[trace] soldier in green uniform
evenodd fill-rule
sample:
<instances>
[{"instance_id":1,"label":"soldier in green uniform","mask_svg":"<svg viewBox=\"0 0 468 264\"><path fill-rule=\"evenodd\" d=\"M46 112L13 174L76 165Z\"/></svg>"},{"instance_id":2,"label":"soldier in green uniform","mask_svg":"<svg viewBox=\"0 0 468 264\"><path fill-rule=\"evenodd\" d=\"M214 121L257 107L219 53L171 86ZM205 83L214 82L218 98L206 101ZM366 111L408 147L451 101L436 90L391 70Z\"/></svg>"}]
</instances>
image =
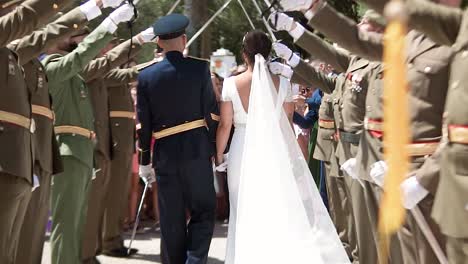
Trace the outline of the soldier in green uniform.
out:
<instances>
[{"instance_id":1,"label":"soldier in green uniform","mask_svg":"<svg viewBox=\"0 0 468 264\"><path fill-rule=\"evenodd\" d=\"M116 10L107 18L73 50L66 55L52 54L46 57L43 61L49 81L49 87L53 100L53 106L56 113L55 129L64 166L64 172L53 178L52 195L52 219L53 223L51 236L52 246L52 263L81 263L81 243L86 217L88 196L93 167L93 152L95 141L95 137L93 121L94 117L88 88L84 80L86 66L113 38L112 34L117 30L117 24L128 21L133 17L133 8L127 3ZM81 42L75 38L74 42ZM71 40L68 44L70 50Z\"/></svg>"},{"instance_id":2,"label":"soldier in green uniform","mask_svg":"<svg viewBox=\"0 0 468 264\"><path fill-rule=\"evenodd\" d=\"M110 172L112 155L110 142L111 142L109 115L108 87L106 85L104 77L111 70L125 63L128 59L129 52L132 57L136 56L141 49L142 45L151 41L152 37L146 38L145 32L153 32L153 27L139 34L131 40L128 40L109 51L101 50L102 56L90 62L82 72L82 76L86 82L90 92L90 97L94 112L94 124L96 135L97 144L95 148L95 155L96 165L99 171L92 180L88 205L88 213L84 232L82 258L85 263L92 263L92 261L102 250L102 235L105 203L105 198L108 191L113 191L108 189L109 182L112 181Z\"/></svg>"},{"instance_id":3,"label":"soldier in green uniform","mask_svg":"<svg viewBox=\"0 0 468 264\"><path fill-rule=\"evenodd\" d=\"M33 181L33 161L32 136L35 131L35 124L32 116L29 95L17 54L6 47L9 43L30 33L71 2L67 0L50 1L46 0L27 0L12 10L13 4L19 1L0 1L0 69L2 80L0 106L0 144L2 148L0 155L0 198L1 202L0 209L0 263L10 264L15 262L16 254L21 228L31 195L31 188Z\"/></svg>"},{"instance_id":4,"label":"soldier in green uniform","mask_svg":"<svg viewBox=\"0 0 468 264\"><path fill-rule=\"evenodd\" d=\"M39 186L35 186L28 207L21 231L18 252L16 258L16 263L41 263L42 253L45 237L45 230L49 214L49 200L52 175L61 172L61 161L53 130L54 114L52 109L48 87L48 79L45 73L44 68L37 57L54 43L67 37L74 32L84 27L88 20L97 16L98 14L93 15L90 9L93 4L88 3L74 9L54 22L28 36L19 39L9 44L8 48L16 52L23 67L27 86L30 94L33 117L36 123L36 130L33 136L33 142L35 146L34 177L38 178Z\"/></svg>"},{"instance_id":5,"label":"soldier in green uniform","mask_svg":"<svg viewBox=\"0 0 468 264\"><path fill-rule=\"evenodd\" d=\"M434 166L434 160L430 158L438 146L442 135L442 119L445 100L447 92L447 86L449 70L449 64L452 54L450 48L438 45L424 35L412 29L407 36L407 53L408 77L410 88L410 109L411 133L412 142L407 146L411 157L411 172L406 180L402 185L405 201L404 206L408 209L413 209L417 204L430 226L431 231L435 236L439 245L445 245L445 239L441 234L438 226L433 221L430 216L434 199L435 188L431 194L425 189L433 182L434 174L425 169ZM329 6L318 3L313 10L315 14L312 20L317 22L313 24L323 30L327 36L333 36L334 40L342 43L352 51L369 58L377 60L382 57L383 46L380 38L371 35L359 34L357 27L351 20L339 15ZM417 221L412 214L408 213L404 227L399 233L405 262L412 263L437 263L435 254ZM366 175L370 175L375 183L382 186L383 180L376 178L379 163L370 165L370 172L366 170ZM326 26L332 20L341 30L335 31ZM383 120L381 118L371 120L374 125L379 123L374 120ZM384 175L384 170L380 170L380 177Z\"/></svg>"}]
</instances>

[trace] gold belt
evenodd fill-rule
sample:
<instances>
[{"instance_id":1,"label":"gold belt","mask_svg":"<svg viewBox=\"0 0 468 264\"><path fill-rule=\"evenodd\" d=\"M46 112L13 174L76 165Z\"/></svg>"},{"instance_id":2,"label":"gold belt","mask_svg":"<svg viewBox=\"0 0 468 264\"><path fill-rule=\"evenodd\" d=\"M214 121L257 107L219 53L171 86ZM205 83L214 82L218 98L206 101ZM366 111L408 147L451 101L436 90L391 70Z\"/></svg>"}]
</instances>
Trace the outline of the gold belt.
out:
<instances>
[{"instance_id":1,"label":"gold belt","mask_svg":"<svg viewBox=\"0 0 468 264\"><path fill-rule=\"evenodd\" d=\"M128 111L110 111L110 117L113 118L121 118L136 119L135 114L134 112Z\"/></svg>"},{"instance_id":2,"label":"gold belt","mask_svg":"<svg viewBox=\"0 0 468 264\"><path fill-rule=\"evenodd\" d=\"M215 114L211 113L211 116L212 120L219 122L220 120L220 116Z\"/></svg>"},{"instance_id":3,"label":"gold belt","mask_svg":"<svg viewBox=\"0 0 468 264\"><path fill-rule=\"evenodd\" d=\"M0 121L1 121L17 125L22 127L28 130L32 133L34 133L36 128L35 125L34 119L31 119L18 114L2 111L0 111Z\"/></svg>"},{"instance_id":4,"label":"gold belt","mask_svg":"<svg viewBox=\"0 0 468 264\"><path fill-rule=\"evenodd\" d=\"M412 157L418 156L422 156L431 155L435 152L439 145L439 141L436 142L414 143L407 145L407 148L409 156L414 156Z\"/></svg>"},{"instance_id":5,"label":"gold belt","mask_svg":"<svg viewBox=\"0 0 468 264\"><path fill-rule=\"evenodd\" d=\"M53 111L46 107L38 105L32 105L32 113L35 114L43 116L53 121L55 120L55 115Z\"/></svg>"},{"instance_id":6,"label":"gold belt","mask_svg":"<svg viewBox=\"0 0 468 264\"><path fill-rule=\"evenodd\" d=\"M197 120L179 125L161 130L161 131L153 133L153 137L156 139L159 139L177 134L191 130L202 127L206 127L207 125L205 120L203 119L199 119L201 120Z\"/></svg>"},{"instance_id":7,"label":"gold belt","mask_svg":"<svg viewBox=\"0 0 468 264\"><path fill-rule=\"evenodd\" d=\"M66 134L79 135L92 140L95 139L96 135L95 132L92 131L81 127L74 126L70 126L64 125L66 126L56 126L55 129L55 133L58 134Z\"/></svg>"},{"instance_id":8,"label":"gold belt","mask_svg":"<svg viewBox=\"0 0 468 264\"><path fill-rule=\"evenodd\" d=\"M468 144L468 126L450 125L448 127L448 137L450 142L455 143L464 144Z\"/></svg>"},{"instance_id":9,"label":"gold belt","mask_svg":"<svg viewBox=\"0 0 468 264\"><path fill-rule=\"evenodd\" d=\"M381 120L371 119L366 117L364 121L364 128L367 130L375 131L379 132L383 132L383 123Z\"/></svg>"},{"instance_id":10,"label":"gold belt","mask_svg":"<svg viewBox=\"0 0 468 264\"><path fill-rule=\"evenodd\" d=\"M334 129L335 127L335 125L334 120L330 120L320 119L319 122L319 127L329 129Z\"/></svg>"}]
</instances>

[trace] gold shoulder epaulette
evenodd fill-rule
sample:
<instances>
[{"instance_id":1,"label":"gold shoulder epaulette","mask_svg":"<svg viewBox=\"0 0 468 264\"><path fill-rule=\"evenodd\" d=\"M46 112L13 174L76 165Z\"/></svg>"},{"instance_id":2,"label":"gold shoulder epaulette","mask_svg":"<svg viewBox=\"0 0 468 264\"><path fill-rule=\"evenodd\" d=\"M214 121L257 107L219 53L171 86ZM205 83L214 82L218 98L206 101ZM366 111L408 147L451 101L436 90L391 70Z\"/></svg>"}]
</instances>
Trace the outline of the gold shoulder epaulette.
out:
<instances>
[{"instance_id":1,"label":"gold shoulder epaulette","mask_svg":"<svg viewBox=\"0 0 468 264\"><path fill-rule=\"evenodd\" d=\"M136 67L138 71L141 71L161 61L154 59L153 60L137 65Z\"/></svg>"},{"instance_id":2,"label":"gold shoulder epaulette","mask_svg":"<svg viewBox=\"0 0 468 264\"><path fill-rule=\"evenodd\" d=\"M202 58L190 56L187 56L187 58L190 58L196 60L210 63L210 60Z\"/></svg>"}]
</instances>

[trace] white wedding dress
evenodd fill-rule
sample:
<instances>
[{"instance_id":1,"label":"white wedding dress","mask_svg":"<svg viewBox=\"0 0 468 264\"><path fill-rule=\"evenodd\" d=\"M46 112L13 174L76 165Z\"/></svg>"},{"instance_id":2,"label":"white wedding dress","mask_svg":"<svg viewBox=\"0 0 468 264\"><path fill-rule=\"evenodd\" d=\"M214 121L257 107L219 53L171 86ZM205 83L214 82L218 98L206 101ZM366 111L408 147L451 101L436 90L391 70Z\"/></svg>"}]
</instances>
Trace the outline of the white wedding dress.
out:
<instances>
[{"instance_id":1,"label":"white wedding dress","mask_svg":"<svg viewBox=\"0 0 468 264\"><path fill-rule=\"evenodd\" d=\"M295 138L294 132L283 110L283 102L291 100L291 85L287 79L281 78L279 93L275 88L263 57L257 54L253 75L248 112L243 106L234 79L230 78L225 80L222 95L222 101L232 101L235 131L230 148L228 164L228 183L231 206L225 264L257 264L261 263L276 264L339 264L350 263L320 196L306 162Z\"/></svg>"}]
</instances>

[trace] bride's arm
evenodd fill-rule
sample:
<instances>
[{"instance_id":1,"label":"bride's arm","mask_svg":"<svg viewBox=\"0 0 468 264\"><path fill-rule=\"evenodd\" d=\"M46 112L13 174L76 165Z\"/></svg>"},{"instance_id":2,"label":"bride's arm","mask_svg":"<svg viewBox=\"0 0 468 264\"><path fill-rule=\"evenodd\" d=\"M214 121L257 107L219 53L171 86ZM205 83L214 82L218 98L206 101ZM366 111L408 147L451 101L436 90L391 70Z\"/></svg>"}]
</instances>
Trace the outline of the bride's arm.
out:
<instances>
[{"instance_id":1,"label":"bride's arm","mask_svg":"<svg viewBox=\"0 0 468 264\"><path fill-rule=\"evenodd\" d=\"M216 138L216 164L218 165L223 162L223 155L230 137L230 133L232 128L233 112L233 107L231 101L227 101L225 102L221 102L220 113L220 122L218 126Z\"/></svg>"}]
</instances>

